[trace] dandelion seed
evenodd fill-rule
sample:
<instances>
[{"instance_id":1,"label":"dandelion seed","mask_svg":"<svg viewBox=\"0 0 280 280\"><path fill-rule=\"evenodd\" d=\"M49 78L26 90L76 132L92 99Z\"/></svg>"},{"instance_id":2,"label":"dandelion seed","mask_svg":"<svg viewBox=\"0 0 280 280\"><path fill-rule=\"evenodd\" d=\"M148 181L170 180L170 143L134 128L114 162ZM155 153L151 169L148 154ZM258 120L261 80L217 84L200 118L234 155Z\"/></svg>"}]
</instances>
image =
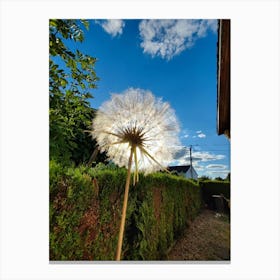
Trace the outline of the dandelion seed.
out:
<instances>
[{"instance_id":1,"label":"dandelion seed","mask_svg":"<svg viewBox=\"0 0 280 280\"><path fill-rule=\"evenodd\" d=\"M170 107L168 103L160 101L162 99L157 99L148 91L130 88L122 94L114 94L111 99L103 104L100 108L93 122L93 128L92 135L96 139L101 151L106 152L110 160L119 166L123 166L128 167L128 161L130 153L130 147L135 147L134 158L132 165L132 171L138 170L147 174L162 169L166 166L173 160L174 152L174 146L179 146L178 134L179 128L174 111Z\"/></svg>"},{"instance_id":2,"label":"dandelion seed","mask_svg":"<svg viewBox=\"0 0 280 280\"><path fill-rule=\"evenodd\" d=\"M138 172L141 171L146 174L160 170L164 170L173 159L176 151L174 148L179 145L179 137L178 139L179 126L174 112L168 103L154 97L151 92L139 89L130 88L122 94L113 94L110 100L102 104L93 121L93 126L92 135L96 140L102 153L106 152L110 160L119 166L125 166L128 170L125 189L125 193L117 254L117 260L120 260L122 242L125 219L130 178L131 171L134 172L134 184L139 180Z\"/></svg>"}]
</instances>

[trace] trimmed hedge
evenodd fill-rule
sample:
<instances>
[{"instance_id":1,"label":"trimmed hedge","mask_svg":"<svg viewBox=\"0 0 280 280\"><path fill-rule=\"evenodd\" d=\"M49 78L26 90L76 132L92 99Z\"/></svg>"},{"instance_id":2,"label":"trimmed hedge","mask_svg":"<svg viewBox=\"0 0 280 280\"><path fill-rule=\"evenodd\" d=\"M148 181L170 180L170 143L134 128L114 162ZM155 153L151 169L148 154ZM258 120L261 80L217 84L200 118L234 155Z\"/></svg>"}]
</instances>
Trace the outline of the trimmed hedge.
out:
<instances>
[{"instance_id":1,"label":"trimmed hedge","mask_svg":"<svg viewBox=\"0 0 280 280\"><path fill-rule=\"evenodd\" d=\"M227 199L230 199L230 182L226 181L212 181L208 180L210 181L203 181L199 183L200 187L201 187L202 197L204 201L210 208L214 208L214 201L212 195L219 195L223 194Z\"/></svg>"},{"instance_id":2,"label":"trimmed hedge","mask_svg":"<svg viewBox=\"0 0 280 280\"><path fill-rule=\"evenodd\" d=\"M166 258L167 250L180 235L187 226L187 222L192 220L198 213L201 207L201 203L200 190L197 184L177 176L160 173L155 173L145 177L141 175L138 186L133 187L131 192L135 198L136 206L132 217L134 232L131 244L131 248L125 258L132 260L157 260Z\"/></svg>"},{"instance_id":3,"label":"trimmed hedge","mask_svg":"<svg viewBox=\"0 0 280 280\"><path fill-rule=\"evenodd\" d=\"M81 166L77 168L64 168L56 162L50 161L50 241L49 245L50 260L114 260L117 245L126 173L125 169L110 167L98 166L94 169ZM146 176L140 174L139 183L130 186L124 238L122 250L122 260L158 260L165 259L167 250L180 235L189 223L199 213L201 206L201 196L199 184L177 176L160 173L156 173Z\"/></svg>"}]
</instances>

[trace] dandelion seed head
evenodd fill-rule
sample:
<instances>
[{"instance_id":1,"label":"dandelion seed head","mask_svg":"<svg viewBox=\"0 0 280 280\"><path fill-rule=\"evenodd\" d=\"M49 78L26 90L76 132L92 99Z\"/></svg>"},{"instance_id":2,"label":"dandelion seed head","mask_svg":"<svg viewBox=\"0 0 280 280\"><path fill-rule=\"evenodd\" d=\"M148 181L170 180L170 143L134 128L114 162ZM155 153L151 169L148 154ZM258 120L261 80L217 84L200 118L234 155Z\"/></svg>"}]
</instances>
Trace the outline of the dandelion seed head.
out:
<instances>
[{"instance_id":1,"label":"dandelion seed head","mask_svg":"<svg viewBox=\"0 0 280 280\"><path fill-rule=\"evenodd\" d=\"M131 147L135 147L135 156L138 164L137 168L145 174L159 170L168 165L173 160L175 152L174 147L179 145L179 137L178 139L179 126L174 111L167 102L163 102L161 98L155 98L151 92L140 89L130 88L121 94L113 94L110 100L102 104L97 113L93 121L92 128L92 137L96 139L101 152L106 152L110 160L119 166L123 166L127 167L130 153ZM131 170L135 170L136 164L134 159Z\"/></svg>"}]
</instances>

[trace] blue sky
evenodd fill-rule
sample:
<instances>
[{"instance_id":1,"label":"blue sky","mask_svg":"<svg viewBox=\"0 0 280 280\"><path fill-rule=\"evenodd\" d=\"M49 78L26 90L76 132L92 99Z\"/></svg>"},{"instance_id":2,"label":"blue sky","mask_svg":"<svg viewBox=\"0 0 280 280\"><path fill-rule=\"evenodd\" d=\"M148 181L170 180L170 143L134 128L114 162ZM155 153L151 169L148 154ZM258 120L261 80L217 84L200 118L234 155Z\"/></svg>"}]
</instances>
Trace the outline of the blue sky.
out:
<instances>
[{"instance_id":1,"label":"blue sky","mask_svg":"<svg viewBox=\"0 0 280 280\"><path fill-rule=\"evenodd\" d=\"M224 177L230 172L230 144L224 135L218 136L216 132L216 108L217 100L216 79L217 63L216 59L217 33L217 20L90 20L90 30L85 32L85 41L77 46L73 44L73 48L77 47L82 51L97 58L96 67L96 73L100 80L97 84L98 88L93 90L94 97L91 101L92 108L98 108L104 101L109 99L111 93L121 93L130 87L148 90L158 97L169 103L174 110L181 126L180 138L182 145L182 150L178 159L172 163L177 165L189 164L189 146L193 145L193 164L199 176Z\"/></svg>"}]
</instances>

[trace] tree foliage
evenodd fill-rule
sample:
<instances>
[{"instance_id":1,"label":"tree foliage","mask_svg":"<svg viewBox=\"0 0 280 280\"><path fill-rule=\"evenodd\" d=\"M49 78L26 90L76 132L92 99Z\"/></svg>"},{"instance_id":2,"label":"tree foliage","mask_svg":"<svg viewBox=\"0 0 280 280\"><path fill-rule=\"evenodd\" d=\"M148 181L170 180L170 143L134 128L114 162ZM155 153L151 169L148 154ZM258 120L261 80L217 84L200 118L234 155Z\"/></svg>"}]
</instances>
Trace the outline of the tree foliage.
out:
<instances>
[{"instance_id":1,"label":"tree foliage","mask_svg":"<svg viewBox=\"0 0 280 280\"><path fill-rule=\"evenodd\" d=\"M69 162L73 161L77 164L88 160L94 148L94 143L89 135L84 131L90 128L92 119L94 115L94 111L90 106L89 99L93 97L91 92L96 86L98 79L95 72L95 68L96 58L83 53L77 49L74 50L69 47L69 42L73 42L80 43L84 41L84 35L83 28L89 29L89 22L84 20L68 20L50 19L49 24L49 95L50 108L49 113L50 135L50 158L65 162Z\"/></svg>"},{"instance_id":2,"label":"tree foliage","mask_svg":"<svg viewBox=\"0 0 280 280\"><path fill-rule=\"evenodd\" d=\"M224 181L224 179L219 176L214 179L217 181Z\"/></svg>"},{"instance_id":3,"label":"tree foliage","mask_svg":"<svg viewBox=\"0 0 280 280\"><path fill-rule=\"evenodd\" d=\"M204 181L211 180L211 178L205 175L204 175L200 177L199 176L199 181Z\"/></svg>"},{"instance_id":4,"label":"tree foliage","mask_svg":"<svg viewBox=\"0 0 280 280\"><path fill-rule=\"evenodd\" d=\"M226 178L227 181L230 181L231 173L229 172Z\"/></svg>"}]
</instances>

